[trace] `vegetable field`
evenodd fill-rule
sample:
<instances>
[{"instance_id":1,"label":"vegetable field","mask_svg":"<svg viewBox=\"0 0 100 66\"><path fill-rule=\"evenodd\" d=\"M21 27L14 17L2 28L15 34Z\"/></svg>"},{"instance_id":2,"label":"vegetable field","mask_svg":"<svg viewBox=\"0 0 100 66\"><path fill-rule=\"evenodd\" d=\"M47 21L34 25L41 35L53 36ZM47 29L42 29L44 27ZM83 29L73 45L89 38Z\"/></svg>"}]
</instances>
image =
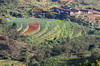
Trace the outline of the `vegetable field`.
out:
<instances>
[{"instance_id":1,"label":"vegetable field","mask_svg":"<svg viewBox=\"0 0 100 66\"><path fill-rule=\"evenodd\" d=\"M11 25L14 23L16 23L17 27L17 31L21 32L22 34L31 36L33 39L31 39L35 42L41 43L42 42L49 40L56 40L68 37L70 38L79 37L77 36L82 36L83 32L84 32L84 28L76 23L74 23L66 21L65 22L61 20L51 19L43 19L39 18L41 19L35 18L32 19L28 18L17 18L8 22L10 26Z\"/></svg>"}]
</instances>

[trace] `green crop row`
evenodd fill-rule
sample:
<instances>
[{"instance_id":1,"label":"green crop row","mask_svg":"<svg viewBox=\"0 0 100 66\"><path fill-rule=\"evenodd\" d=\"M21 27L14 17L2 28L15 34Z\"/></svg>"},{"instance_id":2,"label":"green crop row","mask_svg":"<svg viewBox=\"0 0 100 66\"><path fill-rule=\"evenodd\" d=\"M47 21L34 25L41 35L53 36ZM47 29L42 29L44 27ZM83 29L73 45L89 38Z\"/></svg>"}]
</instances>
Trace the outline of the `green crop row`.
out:
<instances>
[{"instance_id":1,"label":"green crop row","mask_svg":"<svg viewBox=\"0 0 100 66\"><path fill-rule=\"evenodd\" d=\"M45 34L49 34L47 33L49 32L54 28L56 27L56 24L48 21L47 24L48 22L48 29L45 33L40 36L41 37L45 35Z\"/></svg>"},{"instance_id":2,"label":"green crop row","mask_svg":"<svg viewBox=\"0 0 100 66\"><path fill-rule=\"evenodd\" d=\"M40 25L40 30L36 33L32 35L29 36L34 36L41 33L43 30L44 32L44 28L45 29L47 24L46 20L42 19L41 18L41 22L39 19Z\"/></svg>"},{"instance_id":3,"label":"green crop row","mask_svg":"<svg viewBox=\"0 0 100 66\"><path fill-rule=\"evenodd\" d=\"M22 23L18 29L17 27L17 31L21 31L21 30L23 27Z\"/></svg>"},{"instance_id":4,"label":"green crop row","mask_svg":"<svg viewBox=\"0 0 100 66\"><path fill-rule=\"evenodd\" d=\"M40 41L40 42L45 40L47 38L51 36L56 33L57 33L58 29L54 30L53 28L53 31L48 33L45 35L41 37L36 39L35 41Z\"/></svg>"},{"instance_id":5,"label":"green crop row","mask_svg":"<svg viewBox=\"0 0 100 66\"><path fill-rule=\"evenodd\" d=\"M44 30L40 32L35 34L33 37L33 39L37 38L43 34L48 30L48 22L45 27L45 29L42 29ZM41 29L41 28L40 27L40 29Z\"/></svg>"},{"instance_id":6,"label":"green crop row","mask_svg":"<svg viewBox=\"0 0 100 66\"><path fill-rule=\"evenodd\" d=\"M58 32L58 35L60 30L61 30L59 25L58 25L53 29L49 32L49 33L45 35L40 38L36 39L36 41L38 41L42 42L46 40L46 39L50 40L48 38L52 36L53 36L52 39L54 39L56 37L52 35L56 35Z\"/></svg>"}]
</instances>

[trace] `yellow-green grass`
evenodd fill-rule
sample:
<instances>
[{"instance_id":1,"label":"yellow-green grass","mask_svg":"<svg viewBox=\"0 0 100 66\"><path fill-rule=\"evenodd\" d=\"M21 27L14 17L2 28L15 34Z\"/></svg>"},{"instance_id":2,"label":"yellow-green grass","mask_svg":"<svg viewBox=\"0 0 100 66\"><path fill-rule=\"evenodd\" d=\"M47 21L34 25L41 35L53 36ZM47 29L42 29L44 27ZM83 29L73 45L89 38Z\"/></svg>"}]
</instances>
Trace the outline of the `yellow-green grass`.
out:
<instances>
[{"instance_id":1,"label":"yellow-green grass","mask_svg":"<svg viewBox=\"0 0 100 66\"><path fill-rule=\"evenodd\" d=\"M38 41L41 42L46 41L44 40L52 35L53 34L58 32L56 31L60 30L56 28L55 31L53 28L52 31L53 29L52 33L51 31L44 36L41 37L34 40L34 41Z\"/></svg>"},{"instance_id":2,"label":"yellow-green grass","mask_svg":"<svg viewBox=\"0 0 100 66\"><path fill-rule=\"evenodd\" d=\"M28 22L26 27L22 32L24 35L24 32L28 30L29 26L28 27Z\"/></svg>"},{"instance_id":3,"label":"yellow-green grass","mask_svg":"<svg viewBox=\"0 0 100 66\"><path fill-rule=\"evenodd\" d=\"M99 66L100 66L100 60L96 60L96 62L98 65Z\"/></svg>"},{"instance_id":4,"label":"yellow-green grass","mask_svg":"<svg viewBox=\"0 0 100 66\"><path fill-rule=\"evenodd\" d=\"M21 31L21 30L23 26L22 23L19 28L18 27L17 31Z\"/></svg>"},{"instance_id":5,"label":"yellow-green grass","mask_svg":"<svg viewBox=\"0 0 100 66\"><path fill-rule=\"evenodd\" d=\"M72 31L72 27L73 27L71 23L72 22L67 22L66 25L66 31L67 37L68 35L71 39L73 32Z\"/></svg>"},{"instance_id":6,"label":"yellow-green grass","mask_svg":"<svg viewBox=\"0 0 100 66\"><path fill-rule=\"evenodd\" d=\"M36 34L32 37L33 39L37 38L43 34L48 30L49 23L47 23L43 31L42 31L37 34Z\"/></svg>"},{"instance_id":7,"label":"yellow-green grass","mask_svg":"<svg viewBox=\"0 0 100 66\"><path fill-rule=\"evenodd\" d=\"M67 36L70 38L78 37L82 35L83 29L83 27L79 27L81 26L76 23L68 22L66 23L64 23L64 25L61 30L62 30L62 37L65 38Z\"/></svg>"},{"instance_id":8,"label":"yellow-green grass","mask_svg":"<svg viewBox=\"0 0 100 66\"><path fill-rule=\"evenodd\" d=\"M59 26L60 26L59 30L55 35L55 40L58 40L66 37L67 34L66 29L66 24L65 26L66 22L59 22Z\"/></svg>"},{"instance_id":9,"label":"yellow-green grass","mask_svg":"<svg viewBox=\"0 0 100 66\"><path fill-rule=\"evenodd\" d=\"M87 0L83 2L86 3L91 4L91 3L95 4L99 4L100 2L100 1L91 0Z\"/></svg>"},{"instance_id":10,"label":"yellow-green grass","mask_svg":"<svg viewBox=\"0 0 100 66\"><path fill-rule=\"evenodd\" d=\"M49 35L50 34L54 31L58 29L58 26L57 26L54 28L46 34L40 37L42 38Z\"/></svg>"},{"instance_id":11,"label":"yellow-green grass","mask_svg":"<svg viewBox=\"0 0 100 66\"><path fill-rule=\"evenodd\" d=\"M73 38L78 37L83 35L83 32L85 35L84 29L85 28L76 23L72 24L74 23L70 22L71 26L70 24L71 27L70 30L69 29L68 27L67 32L68 30L70 31L68 33L67 33L70 38Z\"/></svg>"},{"instance_id":12,"label":"yellow-green grass","mask_svg":"<svg viewBox=\"0 0 100 66\"><path fill-rule=\"evenodd\" d=\"M48 30L44 33L32 41L36 41L34 42L39 41L40 42L45 40L45 38L44 37L49 35L51 33L57 29L57 25L55 21L51 20L49 20L48 23ZM44 40L39 40L42 39Z\"/></svg>"},{"instance_id":13,"label":"yellow-green grass","mask_svg":"<svg viewBox=\"0 0 100 66\"><path fill-rule=\"evenodd\" d=\"M58 38L61 37L64 38L65 36L69 36L70 38L73 38L73 37L78 37L78 36L81 36L81 32L82 30L78 31L77 34L74 35L74 31L75 31L74 28L77 28L77 27L80 28L78 24L72 24L71 22L66 22L66 23L64 23L62 22L62 23L59 22L59 23L57 23L59 25L59 28L56 28L57 30L54 29L54 30L51 31L47 33L49 33L41 37L36 39L35 41L39 41L42 42L46 40L53 40L54 38ZM75 27L74 25L76 25ZM73 35L74 35L74 36Z\"/></svg>"},{"instance_id":14,"label":"yellow-green grass","mask_svg":"<svg viewBox=\"0 0 100 66\"><path fill-rule=\"evenodd\" d=\"M80 5L79 8L94 8L100 10L100 7L99 6L89 5Z\"/></svg>"},{"instance_id":15,"label":"yellow-green grass","mask_svg":"<svg viewBox=\"0 0 100 66\"><path fill-rule=\"evenodd\" d=\"M72 30L73 34L72 36L75 37L79 37L77 36L81 35L82 30L77 23L71 25L73 25L73 32Z\"/></svg>"},{"instance_id":16,"label":"yellow-green grass","mask_svg":"<svg viewBox=\"0 0 100 66\"><path fill-rule=\"evenodd\" d=\"M67 34L66 25L68 23L64 23L64 24L61 30L62 30L62 34L61 37L65 38Z\"/></svg>"},{"instance_id":17,"label":"yellow-green grass","mask_svg":"<svg viewBox=\"0 0 100 66\"><path fill-rule=\"evenodd\" d=\"M61 37L63 37L67 35L66 28L66 24L68 23L64 22L66 23L59 23L61 32L62 32L61 35Z\"/></svg>"},{"instance_id":18,"label":"yellow-green grass","mask_svg":"<svg viewBox=\"0 0 100 66\"><path fill-rule=\"evenodd\" d=\"M56 37L57 38L57 36L60 36L60 34L61 32L60 31L63 31L61 29L63 25L61 22L57 23L58 25L53 29L45 35L33 41L39 41L39 42L42 42L46 40L51 40L51 39L54 39ZM52 38L50 38L51 36ZM58 34L56 35L56 34ZM62 25L62 26L61 25ZM55 35L55 36L54 36ZM50 39L49 38L50 38Z\"/></svg>"},{"instance_id":19,"label":"yellow-green grass","mask_svg":"<svg viewBox=\"0 0 100 66\"><path fill-rule=\"evenodd\" d=\"M47 34L55 28L56 28L57 24L53 21L48 21L49 25L48 24L48 29L45 33L38 37L41 37Z\"/></svg>"},{"instance_id":20,"label":"yellow-green grass","mask_svg":"<svg viewBox=\"0 0 100 66\"><path fill-rule=\"evenodd\" d=\"M6 60L0 60L0 66L27 66L23 63L18 61Z\"/></svg>"},{"instance_id":21,"label":"yellow-green grass","mask_svg":"<svg viewBox=\"0 0 100 66\"><path fill-rule=\"evenodd\" d=\"M49 35L45 36L45 40L53 40L55 37L55 39L60 36L61 36L62 33L61 32L63 31L58 28L59 29L54 31L56 32L54 32Z\"/></svg>"},{"instance_id":22,"label":"yellow-green grass","mask_svg":"<svg viewBox=\"0 0 100 66\"><path fill-rule=\"evenodd\" d=\"M61 32L63 31L59 30L58 32L54 34L47 38L45 39L48 40L53 40L59 37L61 37Z\"/></svg>"}]
</instances>

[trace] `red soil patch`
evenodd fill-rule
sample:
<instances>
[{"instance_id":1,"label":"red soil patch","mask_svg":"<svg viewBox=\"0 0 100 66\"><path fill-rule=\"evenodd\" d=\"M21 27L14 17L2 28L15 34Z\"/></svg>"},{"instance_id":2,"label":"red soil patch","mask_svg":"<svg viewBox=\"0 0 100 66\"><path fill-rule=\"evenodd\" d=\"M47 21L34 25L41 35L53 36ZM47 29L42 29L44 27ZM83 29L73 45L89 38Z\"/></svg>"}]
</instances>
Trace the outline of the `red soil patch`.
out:
<instances>
[{"instance_id":1,"label":"red soil patch","mask_svg":"<svg viewBox=\"0 0 100 66\"><path fill-rule=\"evenodd\" d=\"M98 14L92 14L89 16L87 17L94 22L100 22L100 15Z\"/></svg>"},{"instance_id":2,"label":"red soil patch","mask_svg":"<svg viewBox=\"0 0 100 66\"><path fill-rule=\"evenodd\" d=\"M91 15L91 17L100 17L100 15Z\"/></svg>"},{"instance_id":3,"label":"red soil patch","mask_svg":"<svg viewBox=\"0 0 100 66\"><path fill-rule=\"evenodd\" d=\"M89 16L89 17L93 19L100 19L100 15L94 14Z\"/></svg>"},{"instance_id":4,"label":"red soil patch","mask_svg":"<svg viewBox=\"0 0 100 66\"><path fill-rule=\"evenodd\" d=\"M36 21L37 22L34 22L28 23L28 28L27 26L26 30L22 33L27 34L31 32L33 32L39 29L40 25L40 23Z\"/></svg>"},{"instance_id":5,"label":"red soil patch","mask_svg":"<svg viewBox=\"0 0 100 66\"><path fill-rule=\"evenodd\" d=\"M62 1L69 1L67 0L59 0Z\"/></svg>"}]
</instances>

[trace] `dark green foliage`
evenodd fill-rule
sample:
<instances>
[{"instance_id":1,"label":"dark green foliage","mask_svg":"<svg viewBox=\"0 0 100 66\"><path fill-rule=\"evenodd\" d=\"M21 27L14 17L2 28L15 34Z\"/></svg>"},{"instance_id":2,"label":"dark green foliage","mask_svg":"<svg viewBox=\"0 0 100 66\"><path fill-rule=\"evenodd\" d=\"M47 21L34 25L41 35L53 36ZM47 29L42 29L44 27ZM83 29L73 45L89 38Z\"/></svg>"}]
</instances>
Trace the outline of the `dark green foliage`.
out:
<instances>
[{"instance_id":1,"label":"dark green foliage","mask_svg":"<svg viewBox=\"0 0 100 66\"><path fill-rule=\"evenodd\" d=\"M16 23L13 23L12 25L6 28L6 32L5 32L8 37L16 40L18 38L20 33L17 32L16 27L17 26Z\"/></svg>"}]
</instances>

